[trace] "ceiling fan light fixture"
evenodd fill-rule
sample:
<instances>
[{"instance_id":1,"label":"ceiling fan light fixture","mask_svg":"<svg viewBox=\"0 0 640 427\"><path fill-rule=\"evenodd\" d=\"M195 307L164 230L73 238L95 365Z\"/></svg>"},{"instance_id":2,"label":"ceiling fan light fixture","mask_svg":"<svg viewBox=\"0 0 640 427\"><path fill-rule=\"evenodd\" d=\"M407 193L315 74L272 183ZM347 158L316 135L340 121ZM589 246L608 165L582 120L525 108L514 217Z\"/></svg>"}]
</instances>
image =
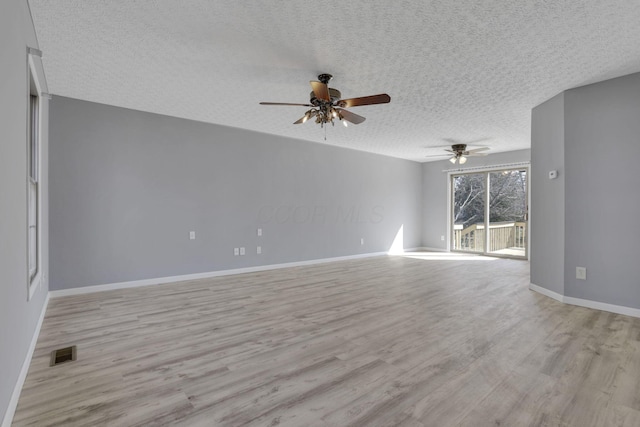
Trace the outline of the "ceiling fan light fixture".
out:
<instances>
[{"instance_id":1,"label":"ceiling fan light fixture","mask_svg":"<svg viewBox=\"0 0 640 427\"><path fill-rule=\"evenodd\" d=\"M280 105L313 107L300 119L293 123L296 124L304 123L315 116L315 123L320 124L321 128L326 124L336 125L334 119L339 119L345 127L349 127L347 122L357 125L365 121L365 118L342 108L389 103L390 99L388 94L380 94L346 99L342 99L341 91L328 87L328 83L332 76L326 73L318 75L318 81L309 81L312 88L310 95L310 100L308 104L296 103L268 102L260 102L261 105Z\"/></svg>"},{"instance_id":2,"label":"ceiling fan light fixture","mask_svg":"<svg viewBox=\"0 0 640 427\"><path fill-rule=\"evenodd\" d=\"M464 156L460 156L459 161L460 164L465 164L467 162L467 158Z\"/></svg>"},{"instance_id":3,"label":"ceiling fan light fixture","mask_svg":"<svg viewBox=\"0 0 640 427\"><path fill-rule=\"evenodd\" d=\"M457 160L457 158L455 155L454 157L452 157L448 160L452 163L455 164Z\"/></svg>"}]
</instances>

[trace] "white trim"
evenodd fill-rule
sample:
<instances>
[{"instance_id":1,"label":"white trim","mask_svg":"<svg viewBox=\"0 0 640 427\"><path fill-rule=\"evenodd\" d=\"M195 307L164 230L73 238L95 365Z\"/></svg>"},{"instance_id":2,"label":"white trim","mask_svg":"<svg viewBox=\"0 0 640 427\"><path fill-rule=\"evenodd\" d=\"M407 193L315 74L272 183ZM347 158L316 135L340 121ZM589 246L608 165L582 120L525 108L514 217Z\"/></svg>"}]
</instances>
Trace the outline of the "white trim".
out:
<instances>
[{"instance_id":1,"label":"white trim","mask_svg":"<svg viewBox=\"0 0 640 427\"><path fill-rule=\"evenodd\" d=\"M438 252L449 252L449 250L445 248L424 247L416 247L418 248L407 249L404 251L419 251Z\"/></svg>"},{"instance_id":2,"label":"white trim","mask_svg":"<svg viewBox=\"0 0 640 427\"><path fill-rule=\"evenodd\" d=\"M42 137L44 124L42 119L43 105L41 94L46 84L41 60L42 52L37 49L31 48L27 48L28 70L28 86L31 91L31 80L35 86L38 99L37 106L37 158L35 176L35 180L30 176L27 179L27 204L28 224L31 228L31 182L36 185L36 251L35 255L36 259L35 276L32 277L30 261L31 257L31 244L30 233L27 231L27 258L28 262L27 271L27 301L30 301L40 287L41 280L42 260L42 191L43 181L41 173ZM32 119L31 102L28 97L28 113L29 139L33 137L31 128L33 117ZM27 140L29 157L27 167L30 175L32 157L31 148L31 140Z\"/></svg>"},{"instance_id":3,"label":"white trim","mask_svg":"<svg viewBox=\"0 0 640 427\"><path fill-rule=\"evenodd\" d=\"M447 210L446 233L446 250L451 251L452 247L453 237L452 232L453 214L452 210L453 198L453 188L452 184L453 178L452 179L453 174L449 173L447 176Z\"/></svg>"},{"instance_id":4,"label":"white trim","mask_svg":"<svg viewBox=\"0 0 640 427\"><path fill-rule=\"evenodd\" d=\"M45 75L41 55L37 55L32 53L27 50L28 56L28 61L32 68L36 77L34 77L39 95L44 93L49 94L48 86ZM33 49L32 47L27 49ZM41 52L36 49L36 51Z\"/></svg>"},{"instance_id":5,"label":"white trim","mask_svg":"<svg viewBox=\"0 0 640 427\"><path fill-rule=\"evenodd\" d=\"M380 253L382 254L393 255L401 255L410 252L430 251L445 252L449 252L445 249L438 248L420 247L415 247L411 248L404 248L401 250L394 251L390 251L385 253Z\"/></svg>"},{"instance_id":6,"label":"white trim","mask_svg":"<svg viewBox=\"0 0 640 427\"><path fill-rule=\"evenodd\" d=\"M483 172L501 170L513 168L530 167L531 163L529 160L524 162L517 162L501 164L470 167L453 169L445 169L441 171L446 172L452 174L457 174L470 172L483 171Z\"/></svg>"},{"instance_id":7,"label":"white trim","mask_svg":"<svg viewBox=\"0 0 640 427\"><path fill-rule=\"evenodd\" d=\"M15 386L4 417L1 427L10 427L12 423L22 389L27 375L43 322L48 305L50 297L49 293L47 293L43 305L32 339Z\"/></svg>"},{"instance_id":8,"label":"white trim","mask_svg":"<svg viewBox=\"0 0 640 427\"><path fill-rule=\"evenodd\" d=\"M175 276L164 277L98 285L50 291L51 297L57 297L84 294L111 290L131 288L154 285L176 282L209 278L232 275L265 271L286 268L318 264L337 261L349 260L381 256L387 255L387 252L377 252L373 253L369 253L345 256L277 264L207 272Z\"/></svg>"},{"instance_id":9,"label":"white trim","mask_svg":"<svg viewBox=\"0 0 640 427\"><path fill-rule=\"evenodd\" d=\"M595 301L572 297L564 296L563 301L565 303L578 306L594 309L615 313L635 317L640 318L640 309L622 306L599 302Z\"/></svg>"},{"instance_id":10,"label":"white trim","mask_svg":"<svg viewBox=\"0 0 640 427\"><path fill-rule=\"evenodd\" d=\"M26 301L31 301L36 292L40 289L42 281L42 275L40 269L39 269L34 277L30 281L29 285L28 286L28 300Z\"/></svg>"},{"instance_id":11,"label":"white trim","mask_svg":"<svg viewBox=\"0 0 640 427\"><path fill-rule=\"evenodd\" d=\"M529 285L529 289L536 292L551 298L560 302L564 302L563 297L564 296L560 294L540 286L530 283Z\"/></svg>"},{"instance_id":12,"label":"white trim","mask_svg":"<svg viewBox=\"0 0 640 427\"><path fill-rule=\"evenodd\" d=\"M604 311L640 318L640 309L617 305L610 304L591 300L565 296L534 284L530 282L529 289L554 299L562 303Z\"/></svg>"},{"instance_id":13,"label":"white trim","mask_svg":"<svg viewBox=\"0 0 640 427\"><path fill-rule=\"evenodd\" d=\"M37 49L38 48L27 47L27 53L30 55L36 56L41 58L43 54L41 50Z\"/></svg>"}]
</instances>

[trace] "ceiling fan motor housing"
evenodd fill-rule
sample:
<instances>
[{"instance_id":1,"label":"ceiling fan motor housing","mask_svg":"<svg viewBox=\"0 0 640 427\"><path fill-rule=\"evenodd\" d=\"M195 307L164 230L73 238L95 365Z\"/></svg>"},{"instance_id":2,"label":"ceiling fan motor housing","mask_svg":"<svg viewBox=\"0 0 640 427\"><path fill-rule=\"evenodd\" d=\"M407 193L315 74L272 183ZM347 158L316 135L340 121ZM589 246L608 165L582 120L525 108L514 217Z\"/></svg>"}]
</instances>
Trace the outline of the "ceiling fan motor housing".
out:
<instances>
[{"instance_id":1,"label":"ceiling fan motor housing","mask_svg":"<svg viewBox=\"0 0 640 427\"><path fill-rule=\"evenodd\" d=\"M329 94L330 99L332 104L339 100L341 97L341 93L339 90L332 88L328 88ZM314 91L310 92L310 103L316 106L320 106L323 102L327 103L324 101L317 99L314 92L312 92Z\"/></svg>"},{"instance_id":2,"label":"ceiling fan motor housing","mask_svg":"<svg viewBox=\"0 0 640 427\"><path fill-rule=\"evenodd\" d=\"M465 144L456 144L452 145L452 151L456 152L457 154L461 154L465 152L466 150L467 145Z\"/></svg>"}]
</instances>

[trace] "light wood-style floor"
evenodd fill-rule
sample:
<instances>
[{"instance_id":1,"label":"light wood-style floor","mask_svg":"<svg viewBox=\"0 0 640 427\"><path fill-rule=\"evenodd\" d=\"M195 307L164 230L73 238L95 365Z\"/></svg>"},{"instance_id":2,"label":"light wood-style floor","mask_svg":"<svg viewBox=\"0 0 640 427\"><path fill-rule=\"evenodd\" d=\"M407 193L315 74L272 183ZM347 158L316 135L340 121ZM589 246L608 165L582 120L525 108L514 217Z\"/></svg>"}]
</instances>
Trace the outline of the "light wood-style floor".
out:
<instances>
[{"instance_id":1,"label":"light wood-style floor","mask_svg":"<svg viewBox=\"0 0 640 427\"><path fill-rule=\"evenodd\" d=\"M433 253L409 257L382 257L51 299L13 425L108 426L161 425L224 426L640 426L640 319L562 304L528 290L528 262ZM72 344L78 345L78 361L49 368L49 351Z\"/></svg>"}]
</instances>

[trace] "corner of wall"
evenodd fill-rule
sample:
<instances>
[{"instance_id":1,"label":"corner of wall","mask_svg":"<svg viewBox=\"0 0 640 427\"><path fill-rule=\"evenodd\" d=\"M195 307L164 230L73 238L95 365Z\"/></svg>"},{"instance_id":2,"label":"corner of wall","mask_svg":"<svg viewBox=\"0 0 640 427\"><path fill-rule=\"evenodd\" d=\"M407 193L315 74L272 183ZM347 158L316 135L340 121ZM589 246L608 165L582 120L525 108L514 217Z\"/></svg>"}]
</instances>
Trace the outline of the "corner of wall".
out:
<instances>
[{"instance_id":1,"label":"corner of wall","mask_svg":"<svg viewBox=\"0 0 640 427\"><path fill-rule=\"evenodd\" d=\"M565 224L564 205L565 201L564 184L565 177L564 162L564 141L565 137L564 122L564 91L532 109L531 145L531 177L530 236L531 242L530 263L531 284L560 295L564 294L564 234ZM551 171L557 172L557 177L552 179L548 176Z\"/></svg>"}]
</instances>

